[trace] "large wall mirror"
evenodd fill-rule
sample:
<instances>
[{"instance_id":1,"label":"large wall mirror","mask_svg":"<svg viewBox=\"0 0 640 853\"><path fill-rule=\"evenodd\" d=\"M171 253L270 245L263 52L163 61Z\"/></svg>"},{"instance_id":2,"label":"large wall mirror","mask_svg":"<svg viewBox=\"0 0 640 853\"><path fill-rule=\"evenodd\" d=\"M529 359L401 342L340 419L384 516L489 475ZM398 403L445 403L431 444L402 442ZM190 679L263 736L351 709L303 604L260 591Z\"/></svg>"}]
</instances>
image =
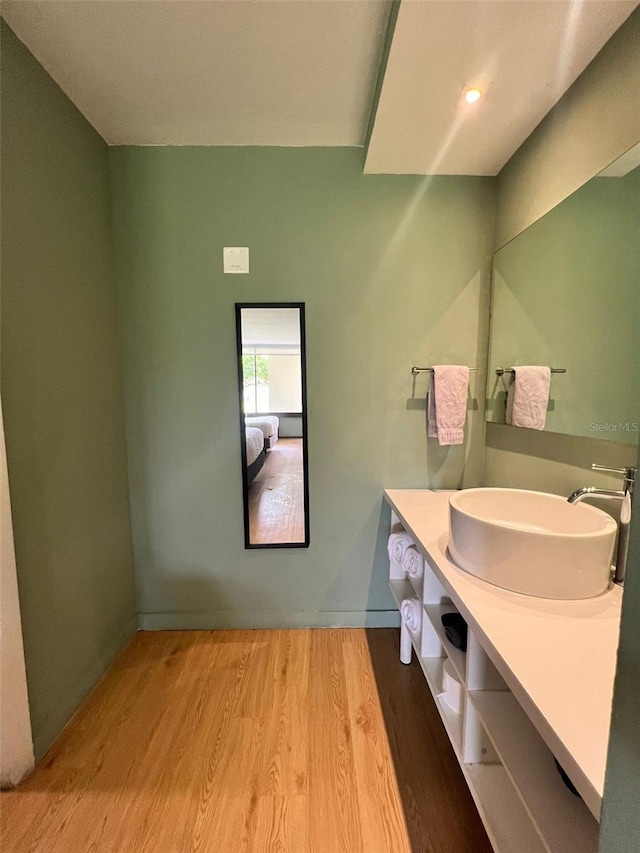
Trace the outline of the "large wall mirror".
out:
<instances>
[{"instance_id":1,"label":"large wall mirror","mask_svg":"<svg viewBox=\"0 0 640 853\"><path fill-rule=\"evenodd\" d=\"M245 548L274 548L309 547L309 513L306 400L305 323L303 303L237 303L236 308L236 324L245 536Z\"/></svg>"},{"instance_id":2,"label":"large wall mirror","mask_svg":"<svg viewBox=\"0 0 640 853\"><path fill-rule=\"evenodd\" d=\"M486 420L504 424L507 386L512 374L496 375L498 369L521 365L545 365L567 371L551 375L551 390L545 425L545 431L637 444L640 434L640 149L638 145L503 247L494 256L491 338L486 408Z\"/></svg>"}]
</instances>

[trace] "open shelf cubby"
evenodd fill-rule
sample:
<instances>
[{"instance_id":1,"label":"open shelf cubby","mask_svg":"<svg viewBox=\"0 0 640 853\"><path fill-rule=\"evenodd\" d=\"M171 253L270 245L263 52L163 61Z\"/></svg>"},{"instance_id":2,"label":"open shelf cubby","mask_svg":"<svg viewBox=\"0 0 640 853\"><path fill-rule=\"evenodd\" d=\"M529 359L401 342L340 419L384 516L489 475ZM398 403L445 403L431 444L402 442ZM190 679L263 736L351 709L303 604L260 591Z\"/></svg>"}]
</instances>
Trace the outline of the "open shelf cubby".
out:
<instances>
[{"instance_id":1,"label":"open shelf cubby","mask_svg":"<svg viewBox=\"0 0 640 853\"><path fill-rule=\"evenodd\" d=\"M425 613L439 639L446 654L450 659L453 666L460 680L464 683L466 680L466 653L453 646L446 637L444 627L441 620L442 615L449 613L457 613L456 608L450 604L424 604Z\"/></svg>"},{"instance_id":2,"label":"open shelf cubby","mask_svg":"<svg viewBox=\"0 0 640 853\"><path fill-rule=\"evenodd\" d=\"M588 852L598 850L598 825L581 798L570 791L561 778L552 754L540 737L513 694L508 691L470 691L469 698L477 710L489 738L531 814L541 836L553 853L573 853L577 850Z\"/></svg>"},{"instance_id":3,"label":"open shelf cubby","mask_svg":"<svg viewBox=\"0 0 640 853\"><path fill-rule=\"evenodd\" d=\"M581 799L570 791L562 780L551 752L486 653L478 637L469 628L466 653L455 647L447 640L441 618L444 613L458 612L426 558L424 576L421 580L422 624L416 635L409 632L412 646L472 795L496 853L597 853L599 828L597 822ZM420 598L415 585L408 580L397 563L390 561L390 588L399 609L404 598ZM448 659L461 686L464 698L461 713L456 713L447 703L443 694L443 668ZM392 531L402 530L400 520L392 513Z\"/></svg>"}]
</instances>

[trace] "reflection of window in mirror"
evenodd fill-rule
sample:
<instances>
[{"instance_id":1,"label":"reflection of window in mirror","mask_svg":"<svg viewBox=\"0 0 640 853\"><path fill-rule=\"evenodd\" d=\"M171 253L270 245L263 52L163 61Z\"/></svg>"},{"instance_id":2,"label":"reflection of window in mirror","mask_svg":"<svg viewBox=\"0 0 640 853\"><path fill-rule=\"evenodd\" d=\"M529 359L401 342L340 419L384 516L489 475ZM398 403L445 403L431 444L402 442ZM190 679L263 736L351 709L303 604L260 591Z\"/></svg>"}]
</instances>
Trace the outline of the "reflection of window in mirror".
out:
<instances>
[{"instance_id":1,"label":"reflection of window in mirror","mask_svg":"<svg viewBox=\"0 0 640 853\"><path fill-rule=\"evenodd\" d=\"M244 414L273 413L283 412L302 413L301 395L301 370L299 345L295 345L276 351L264 345L256 347L243 346L242 358L244 385Z\"/></svg>"},{"instance_id":2,"label":"reflection of window in mirror","mask_svg":"<svg viewBox=\"0 0 640 853\"><path fill-rule=\"evenodd\" d=\"M304 305L299 303L253 303L236 305L239 393L245 529L245 546L249 548L306 547L309 543L309 534L305 398Z\"/></svg>"}]
</instances>

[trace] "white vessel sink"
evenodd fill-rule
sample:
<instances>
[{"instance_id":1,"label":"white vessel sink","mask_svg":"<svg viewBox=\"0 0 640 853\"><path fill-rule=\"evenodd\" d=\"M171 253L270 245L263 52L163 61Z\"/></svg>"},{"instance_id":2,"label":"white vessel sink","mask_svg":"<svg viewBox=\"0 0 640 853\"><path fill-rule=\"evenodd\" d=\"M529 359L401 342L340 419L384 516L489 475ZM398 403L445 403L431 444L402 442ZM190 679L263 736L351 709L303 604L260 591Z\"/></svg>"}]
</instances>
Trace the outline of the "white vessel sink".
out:
<instances>
[{"instance_id":1,"label":"white vessel sink","mask_svg":"<svg viewBox=\"0 0 640 853\"><path fill-rule=\"evenodd\" d=\"M611 576L611 564L617 528L615 521L607 513L583 503L569 504L565 498L541 492L494 488L478 488L459 491L450 497L450 520L449 553L459 567L483 580L502 588L528 595L554 599L582 599L597 596L609 587Z\"/></svg>"}]
</instances>

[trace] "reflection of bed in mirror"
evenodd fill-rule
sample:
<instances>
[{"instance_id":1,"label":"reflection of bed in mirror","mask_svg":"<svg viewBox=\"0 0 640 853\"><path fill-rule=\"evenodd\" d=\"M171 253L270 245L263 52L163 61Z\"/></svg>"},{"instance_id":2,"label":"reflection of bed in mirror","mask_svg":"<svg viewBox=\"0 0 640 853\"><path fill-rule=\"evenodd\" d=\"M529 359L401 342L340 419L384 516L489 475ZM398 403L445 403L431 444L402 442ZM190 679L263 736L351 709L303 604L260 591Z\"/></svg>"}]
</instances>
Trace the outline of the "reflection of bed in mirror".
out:
<instances>
[{"instance_id":1,"label":"reflection of bed in mirror","mask_svg":"<svg viewBox=\"0 0 640 853\"><path fill-rule=\"evenodd\" d=\"M266 455L264 434L262 430L256 427L248 426L245 429L246 464L246 472L247 484L251 484L261 469L264 463Z\"/></svg>"},{"instance_id":2,"label":"reflection of bed in mirror","mask_svg":"<svg viewBox=\"0 0 640 853\"><path fill-rule=\"evenodd\" d=\"M254 417L245 416L245 426L258 428L262 431L264 438L264 445L266 450L271 450L275 445L278 440L279 426L279 418L276 416L258 416Z\"/></svg>"}]
</instances>

